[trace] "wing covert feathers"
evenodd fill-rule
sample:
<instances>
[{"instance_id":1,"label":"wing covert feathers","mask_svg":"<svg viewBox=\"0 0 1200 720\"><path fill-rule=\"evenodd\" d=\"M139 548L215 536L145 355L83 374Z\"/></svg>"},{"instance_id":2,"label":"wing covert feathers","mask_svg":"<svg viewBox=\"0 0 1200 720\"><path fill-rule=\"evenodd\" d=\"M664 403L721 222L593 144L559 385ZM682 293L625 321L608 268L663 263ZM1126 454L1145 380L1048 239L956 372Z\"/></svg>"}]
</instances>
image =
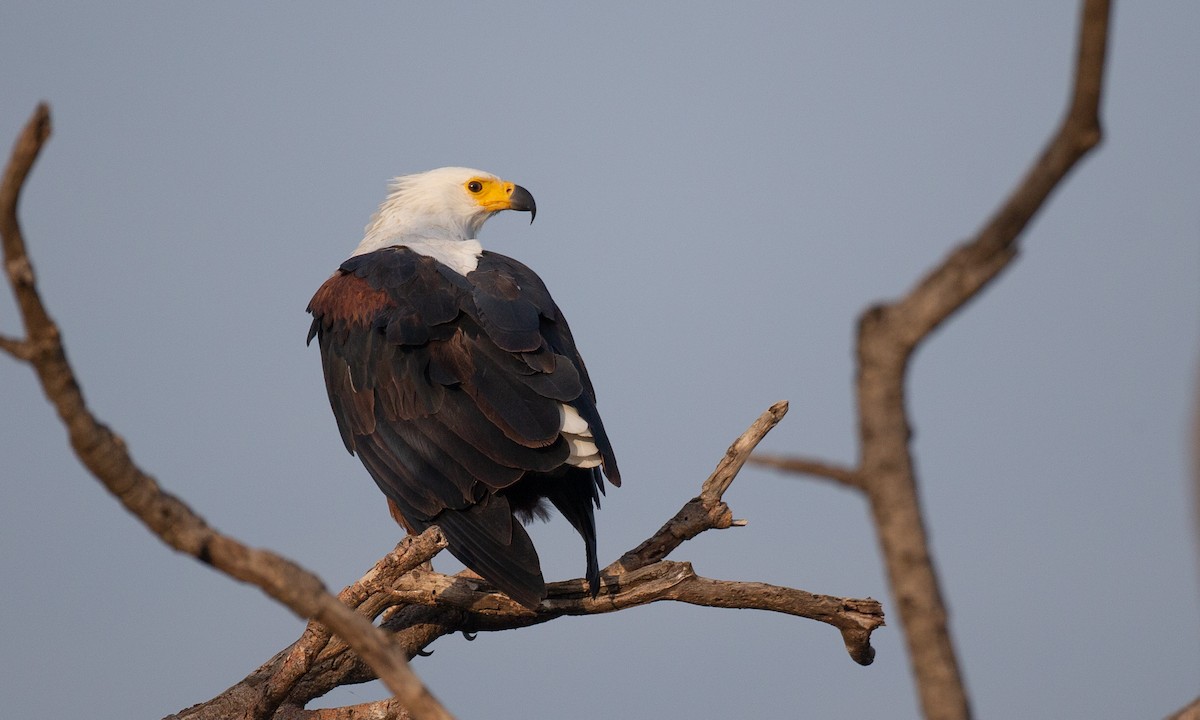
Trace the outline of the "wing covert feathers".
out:
<instances>
[{"instance_id":1,"label":"wing covert feathers","mask_svg":"<svg viewBox=\"0 0 1200 720\"><path fill-rule=\"evenodd\" d=\"M565 320L539 278L529 268L509 258L485 251L476 269L464 276L437 261L401 246L352 257L320 287L308 306L313 318L308 340L318 340L330 403L345 447L357 455L411 532L437 523L446 534L452 554L520 603L534 608L546 593L537 554L521 523L514 520L543 514L539 502L548 499L584 538L589 589L598 592L599 578L593 508L598 506L604 475L615 485L621 484L615 458L595 405L594 391ZM577 455L594 444L603 470L578 465Z\"/></svg>"}]
</instances>

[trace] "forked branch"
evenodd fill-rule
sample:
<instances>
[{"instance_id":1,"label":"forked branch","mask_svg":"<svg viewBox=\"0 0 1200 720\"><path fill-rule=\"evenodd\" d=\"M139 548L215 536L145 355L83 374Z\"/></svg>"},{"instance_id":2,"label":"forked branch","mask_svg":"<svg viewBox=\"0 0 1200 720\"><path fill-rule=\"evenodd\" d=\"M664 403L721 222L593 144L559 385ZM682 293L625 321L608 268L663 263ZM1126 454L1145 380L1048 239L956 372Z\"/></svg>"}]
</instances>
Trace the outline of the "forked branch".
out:
<instances>
[{"instance_id":1,"label":"forked branch","mask_svg":"<svg viewBox=\"0 0 1200 720\"><path fill-rule=\"evenodd\" d=\"M438 638L452 633L509 630L540 624L562 616L607 613L659 601L674 601L713 607L759 609L816 620L837 628L853 661L867 666L874 658L870 634L885 623L882 608L876 600L834 597L760 583L731 582L698 576L689 563L667 561L666 557L682 543L706 530L734 527L735 521L721 497L754 447L783 416L788 405L780 401L767 410L731 446L703 487L699 496L691 500L654 535L604 570L600 595L591 599L583 579L548 584L547 598L536 612L521 606L471 574L446 575L392 561L391 557L404 551L405 543L358 581L342 591L341 597L369 618L383 617L382 627L395 632L395 639L412 658ZM213 700L180 713L180 719L218 718L225 707L261 702L262 688L269 687L283 717L312 717L302 708L311 700L340 685L367 681L374 677L343 642L322 634L311 624L299 640ZM367 703L336 717L359 718L394 709L390 704ZM422 544L433 529L406 541Z\"/></svg>"},{"instance_id":2,"label":"forked branch","mask_svg":"<svg viewBox=\"0 0 1200 720\"><path fill-rule=\"evenodd\" d=\"M1099 143L1102 133L1099 113L1110 13L1109 0L1087 0L1083 4L1073 88L1066 115L1054 136L1004 203L973 238L959 246L900 300L870 308L860 317L857 340L857 403L861 457L857 468L837 471L805 459L774 458L761 462L782 469L823 476L863 490L869 500L894 599L898 607L925 717L929 720L964 720L970 717L969 703L948 627L947 613L933 564L920 507L915 469L909 445L911 429L904 398L907 367L914 350L943 322L973 298L1014 260L1021 232L1080 159Z\"/></svg>"}]
</instances>

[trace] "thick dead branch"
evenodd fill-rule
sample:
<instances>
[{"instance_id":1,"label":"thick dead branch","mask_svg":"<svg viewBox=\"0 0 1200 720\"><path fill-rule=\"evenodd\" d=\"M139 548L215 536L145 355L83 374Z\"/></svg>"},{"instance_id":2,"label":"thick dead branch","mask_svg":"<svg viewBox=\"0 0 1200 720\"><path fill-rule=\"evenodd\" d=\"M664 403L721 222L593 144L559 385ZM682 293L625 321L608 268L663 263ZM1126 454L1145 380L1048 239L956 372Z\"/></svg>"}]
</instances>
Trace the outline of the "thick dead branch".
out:
<instances>
[{"instance_id":1,"label":"thick dead branch","mask_svg":"<svg viewBox=\"0 0 1200 720\"><path fill-rule=\"evenodd\" d=\"M302 710L298 709L278 716L280 720L407 720L411 717L395 699L388 699L379 701L335 708L329 708L310 710Z\"/></svg>"},{"instance_id":2,"label":"thick dead branch","mask_svg":"<svg viewBox=\"0 0 1200 720\"><path fill-rule=\"evenodd\" d=\"M1200 720L1200 697L1197 697L1194 701L1166 718L1166 720Z\"/></svg>"},{"instance_id":3,"label":"thick dead branch","mask_svg":"<svg viewBox=\"0 0 1200 720\"><path fill-rule=\"evenodd\" d=\"M950 634L947 613L934 567L920 509L915 469L909 445L911 431L903 394L908 361L920 341L994 279L1015 257L1017 238L1062 179L1100 139L1099 102L1107 36L1109 4L1106 0L1088 0L1084 5L1073 96L1065 121L1018 187L973 240L959 247L909 294L897 302L868 310L859 322L857 388L861 443L861 472L881 544L888 576L899 611L925 717L929 720L964 720L972 714Z\"/></svg>"},{"instance_id":4,"label":"thick dead branch","mask_svg":"<svg viewBox=\"0 0 1200 720\"><path fill-rule=\"evenodd\" d=\"M16 211L22 187L51 129L49 108L44 103L38 107L18 139L0 185L0 222L5 270L19 306L27 339L5 342L2 347L19 360L31 363L46 395L67 427L71 445L81 462L132 513L165 543L239 580L254 584L297 614L323 623L352 645L416 718L451 718L409 669L405 656L369 620L344 605L326 591L320 579L286 559L268 551L248 547L214 530L182 501L161 489L157 482L134 463L122 439L95 418L89 410L66 355L59 330L42 303ZM274 708L259 708L266 713Z\"/></svg>"},{"instance_id":5,"label":"thick dead branch","mask_svg":"<svg viewBox=\"0 0 1200 720\"><path fill-rule=\"evenodd\" d=\"M592 599L578 580L548 585L548 597L536 614L526 610L503 595L472 587L458 578L417 570L399 579L390 594L394 599L411 604L432 604L456 607L473 615L472 630L511 630L515 621L520 626L544 622L560 615L582 615L608 613L660 601L677 601L710 607L766 610L820 621L834 626L842 632L848 652L857 663L867 665L873 660L874 651L869 642L870 632L882 625L882 608L876 600L833 597L762 583L715 580L696 575L690 563L659 561L609 579L598 598Z\"/></svg>"},{"instance_id":6,"label":"thick dead branch","mask_svg":"<svg viewBox=\"0 0 1200 720\"><path fill-rule=\"evenodd\" d=\"M433 526L421 534L404 538L393 551L386 555L356 583L342 590L337 599L372 621L390 606L381 592L386 589L386 578L403 575L429 560L447 545L446 539L438 527ZM329 648L334 637L328 628L316 621L310 621L302 636L289 650L279 670L264 687L261 699L255 704L267 710L278 707L296 682L311 670L318 657ZM345 649L344 641L339 640L332 650Z\"/></svg>"},{"instance_id":7,"label":"thick dead branch","mask_svg":"<svg viewBox=\"0 0 1200 720\"><path fill-rule=\"evenodd\" d=\"M536 612L517 604L474 575L448 576L385 558L360 580L343 590L340 597L369 617L384 616L382 627L395 632L395 640L411 658L440 636L461 632L510 630L543 623L565 615L599 614L659 601L675 601L712 607L759 609L817 620L837 628L852 659L865 666L873 660L870 633L884 624L883 609L876 600L834 597L760 583L730 582L699 577L689 564L663 560L674 548L705 530L729 527L731 514L721 497L755 445L783 416L788 406L783 401L772 406L733 443L697 496L651 537L604 570L600 595L591 599L583 579L548 584L548 597ZM181 719L218 718L223 708L258 698L264 686L274 688L273 697L284 697L276 718L325 717L301 714L306 703L337 686L374 679L372 672L336 637L323 645L311 626L296 644L281 653L217 698L180 714ZM351 719L389 710L390 706L373 703L356 707ZM303 658L304 675L294 671L302 665L295 658ZM403 542L392 555L402 553Z\"/></svg>"},{"instance_id":8,"label":"thick dead branch","mask_svg":"<svg viewBox=\"0 0 1200 720\"><path fill-rule=\"evenodd\" d=\"M948 627L947 613L933 564L919 502L916 474L909 444L911 429L905 405L904 388L909 359L921 341L1002 272L1016 255L1019 235L1074 166L1102 139L1099 112L1110 11L1109 0L1087 0L1083 4L1073 88L1067 113L1056 133L1013 192L973 239L962 244L900 300L870 308L859 318L856 387L861 447L859 468L834 472L804 460L774 460L776 468L793 462L796 470L862 487L869 500L893 595L897 601L925 718L929 720L963 720L970 717L969 703Z\"/></svg>"}]
</instances>

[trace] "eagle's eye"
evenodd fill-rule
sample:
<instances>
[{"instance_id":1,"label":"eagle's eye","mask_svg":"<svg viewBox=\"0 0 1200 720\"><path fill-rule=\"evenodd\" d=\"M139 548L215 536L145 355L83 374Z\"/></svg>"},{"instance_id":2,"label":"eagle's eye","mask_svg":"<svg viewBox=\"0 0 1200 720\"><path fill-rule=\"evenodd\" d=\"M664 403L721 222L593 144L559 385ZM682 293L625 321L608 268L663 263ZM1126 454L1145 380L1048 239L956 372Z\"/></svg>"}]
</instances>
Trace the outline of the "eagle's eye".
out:
<instances>
[{"instance_id":1,"label":"eagle's eye","mask_svg":"<svg viewBox=\"0 0 1200 720\"><path fill-rule=\"evenodd\" d=\"M468 190L473 193L479 193L483 188L482 182L475 180L471 180L467 185Z\"/></svg>"}]
</instances>

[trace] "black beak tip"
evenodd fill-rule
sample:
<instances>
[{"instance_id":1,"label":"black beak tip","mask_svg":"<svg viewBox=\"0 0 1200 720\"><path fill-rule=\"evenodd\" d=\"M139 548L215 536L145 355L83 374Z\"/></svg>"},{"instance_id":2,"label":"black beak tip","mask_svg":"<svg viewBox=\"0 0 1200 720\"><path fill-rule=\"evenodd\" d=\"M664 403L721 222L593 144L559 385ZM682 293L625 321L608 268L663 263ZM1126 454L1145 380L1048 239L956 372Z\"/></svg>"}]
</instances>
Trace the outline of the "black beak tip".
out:
<instances>
[{"instance_id":1,"label":"black beak tip","mask_svg":"<svg viewBox=\"0 0 1200 720\"><path fill-rule=\"evenodd\" d=\"M524 188L518 185L514 185L513 190L510 196L510 205L511 209L521 211L527 211L531 213L531 225L536 216L536 202L530 193Z\"/></svg>"}]
</instances>

